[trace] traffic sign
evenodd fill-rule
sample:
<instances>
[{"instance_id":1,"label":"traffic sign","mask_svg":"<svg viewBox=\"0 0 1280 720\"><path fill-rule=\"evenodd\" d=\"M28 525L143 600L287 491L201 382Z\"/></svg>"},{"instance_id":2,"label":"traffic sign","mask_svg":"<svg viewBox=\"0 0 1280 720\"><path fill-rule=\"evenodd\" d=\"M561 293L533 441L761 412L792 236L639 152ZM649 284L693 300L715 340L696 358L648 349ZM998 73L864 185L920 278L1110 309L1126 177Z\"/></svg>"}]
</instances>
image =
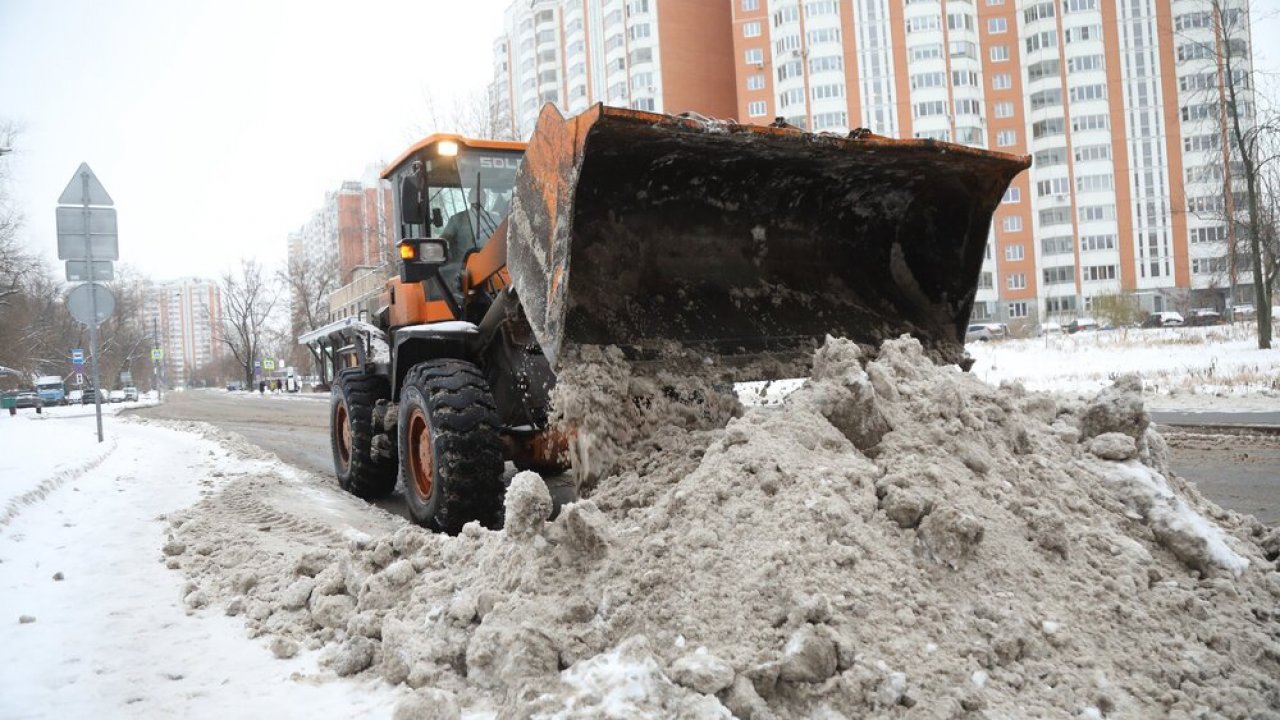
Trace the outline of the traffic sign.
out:
<instances>
[{"instance_id":1,"label":"traffic sign","mask_svg":"<svg viewBox=\"0 0 1280 720\"><path fill-rule=\"evenodd\" d=\"M96 176L86 163L82 162L58 199L58 205L79 205L110 206L114 204L111 198Z\"/></svg>"},{"instance_id":2,"label":"traffic sign","mask_svg":"<svg viewBox=\"0 0 1280 720\"><path fill-rule=\"evenodd\" d=\"M66 268L66 278L68 282L110 281L114 280L113 263L108 260L67 260L65 264Z\"/></svg>"},{"instance_id":3,"label":"traffic sign","mask_svg":"<svg viewBox=\"0 0 1280 720\"><path fill-rule=\"evenodd\" d=\"M72 349L71 354L72 362L75 364L83 364L84 360L84 353L83 349Z\"/></svg>"},{"instance_id":4,"label":"traffic sign","mask_svg":"<svg viewBox=\"0 0 1280 720\"><path fill-rule=\"evenodd\" d=\"M151 350L151 359L154 361L159 361L163 359L163 350L159 348L155 348Z\"/></svg>"},{"instance_id":5,"label":"traffic sign","mask_svg":"<svg viewBox=\"0 0 1280 720\"><path fill-rule=\"evenodd\" d=\"M58 239L58 257L63 260L84 260L88 251L94 260L119 260L116 210L112 208L94 208L82 207L56 207L56 227ZM86 215L89 246L86 249Z\"/></svg>"},{"instance_id":6,"label":"traffic sign","mask_svg":"<svg viewBox=\"0 0 1280 720\"><path fill-rule=\"evenodd\" d=\"M262 366L264 370L270 371L275 369L275 363L274 359L264 359L262 362Z\"/></svg>"},{"instance_id":7,"label":"traffic sign","mask_svg":"<svg viewBox=\"0 0 1280 720\"><path fill-rule=\"evenodd\" d=\"M114 313L115 297L108 287L99 283L84 283L73 288L66 297L67 306L75 319L84 324L93 327L99 325ZM94 312L96 308L96 317Z\"/></svg>"},{"instance_id":8,"label":"traffic sign","mask_svg":"<svg viewBox=\"0 0 1280 720\"><path fill-rule=\"evenodd\" d=\"M74 375L75 379L75 385L84 385L84 377L82 373L78 372Z\"/></svg>"}]
</instances>

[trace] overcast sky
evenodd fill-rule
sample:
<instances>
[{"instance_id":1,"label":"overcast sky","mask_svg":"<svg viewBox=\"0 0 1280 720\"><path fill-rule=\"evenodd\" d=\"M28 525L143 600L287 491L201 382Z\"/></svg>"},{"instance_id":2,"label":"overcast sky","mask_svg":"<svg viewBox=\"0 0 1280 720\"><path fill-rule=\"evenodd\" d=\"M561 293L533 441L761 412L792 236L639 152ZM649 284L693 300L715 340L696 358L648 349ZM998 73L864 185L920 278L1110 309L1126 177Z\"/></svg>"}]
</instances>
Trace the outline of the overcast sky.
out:
<instances>
[{"instance_id":1,"label":"overcast sky","mask_svg":"<svg viewBox=\"0 0 1280 720\"><path fill-rule=\"evenodd\" d=\"M492 75L491 47L509 0L368 0L342 3L315 0L0 0L0 121L13 120L23 126L14 154L6 156L31 243L55 257L54 216L55 201L81 161L88 162L114 199L119 213L121 260L160 280L187 275L216 276L248 255L275 266L284 263L286 234L299 228L344 179L358 179L370 163L389 160L429 130L425 97L446 108L453 98L482 89ZM1272 77L1262 87L1273 100L1280 86L1280 0L1254 0L1256 63Z\"/></svg>"},{"instance_id":2,"label":"overcast sky","mask_svg":"<svg viewBox=\"0 0 1280 720\"><path fill-rule=\"evenodd\" d=\"M277 0L0 0L0 121L13 120L23 126L13 154L6 157L31 242L55 259L54 212L57 198L81 162L88 162L115 202L118 211L121 260L160 280L187 275L215 276L245 256L283 265L287 234L300 227L344 179L358 179L370 163L390 160L428 131L427 96L440 104L483 88L492 75L492 45L508 0L364 0L360 2Z\"/></svg>"}]
</instances>

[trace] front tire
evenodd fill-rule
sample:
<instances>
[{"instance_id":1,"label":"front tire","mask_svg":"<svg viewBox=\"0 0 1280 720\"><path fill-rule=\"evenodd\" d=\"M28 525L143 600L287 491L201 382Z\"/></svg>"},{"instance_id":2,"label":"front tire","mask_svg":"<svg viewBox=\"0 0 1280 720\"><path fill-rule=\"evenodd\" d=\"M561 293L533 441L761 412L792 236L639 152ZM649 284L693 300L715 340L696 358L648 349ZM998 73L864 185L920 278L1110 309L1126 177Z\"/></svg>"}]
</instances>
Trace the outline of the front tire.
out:
<instances>
[{"instance_id":1,"label":"front tire","mask_svg":"<svg viewBox=\"0 0 1280 720\"><path fill-rule=\"evenodd\" d=\"M423 362L412 367L406 376L399 402L398 447L406 500L413 521L425 527L450 534L457 534L467 522L477 521L491 529L501 524L503 493L503 458L496 407L484 376L474 364L460 360L442 359Z\"/></svg>"},{"instance_id":2,"label":"front tire","mask_svg":"<svg viewBox=\"0 0 1280 720\"><path fill-rule=\"evenodd\" d=\"M372 439L378 431L374 421L374 410L377 400L389 398L390 391L387 379L379 376L347 374L340 377L332 386L330 410L330 432L335 471L340 486L352 494L367 500L385 497L395 489L397 464L394 458L374 453Z\"/></svg>"}]
</instances>

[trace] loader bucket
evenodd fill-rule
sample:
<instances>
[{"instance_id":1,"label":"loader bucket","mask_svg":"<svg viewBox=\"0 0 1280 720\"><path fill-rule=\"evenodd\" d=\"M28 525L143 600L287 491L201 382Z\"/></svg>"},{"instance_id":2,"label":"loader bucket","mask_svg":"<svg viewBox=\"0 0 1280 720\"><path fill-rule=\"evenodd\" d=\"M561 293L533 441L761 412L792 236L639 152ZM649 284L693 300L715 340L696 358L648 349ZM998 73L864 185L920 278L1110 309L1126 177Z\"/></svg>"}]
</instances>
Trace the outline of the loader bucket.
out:
<instances>
[{"instance_id":1,"label":"loader bucket","mask_svg":"<svg viewBox=\"0 0 1280 720\"><path fill-rule=\"evenodd\" d=\"M600 106L566 120L550 104L543 109L518 176L508 231L508 268L533 331L553 367L574 344L617 345L634 360L654 359L674 346L726 367L753 357L806 358L828 333L871 347L906 332L918 338L937 361L966 364L962 341L974 300L992 214L1013 177L1031 164L1027 158L932 141L821 135L790 129L717 123Z\"/></svg>"}]
</instances>

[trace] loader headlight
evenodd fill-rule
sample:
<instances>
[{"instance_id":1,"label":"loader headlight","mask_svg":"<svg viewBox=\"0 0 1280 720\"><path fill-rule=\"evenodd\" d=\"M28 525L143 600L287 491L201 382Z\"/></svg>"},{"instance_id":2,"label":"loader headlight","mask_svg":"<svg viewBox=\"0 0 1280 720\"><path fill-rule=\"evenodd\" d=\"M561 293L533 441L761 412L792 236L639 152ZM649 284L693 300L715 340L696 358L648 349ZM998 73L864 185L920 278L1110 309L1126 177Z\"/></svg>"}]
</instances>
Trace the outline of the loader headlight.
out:
<instances>
[{"instance_id":1,"label":"loader headlight","mask_svg":"<svg viewBox=\"0 0 1280 720\"><path fill-rule=\"evenodd\" d=\"M447 245L444 239L410 239L402 241L398 244L398 251L401 259L406 263L443 264L447 259Z\"/></svg>"}]
</instances>

